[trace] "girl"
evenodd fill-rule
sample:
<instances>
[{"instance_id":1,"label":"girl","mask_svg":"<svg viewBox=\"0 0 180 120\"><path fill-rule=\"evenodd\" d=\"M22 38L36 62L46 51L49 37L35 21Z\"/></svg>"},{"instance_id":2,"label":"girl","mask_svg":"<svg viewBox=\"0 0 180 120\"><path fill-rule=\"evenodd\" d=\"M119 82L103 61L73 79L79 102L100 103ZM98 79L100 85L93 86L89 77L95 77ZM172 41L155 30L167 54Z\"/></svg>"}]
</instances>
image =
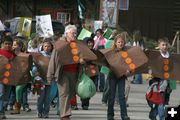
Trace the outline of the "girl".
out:
<instances>
[{"instance_id":1,"label":"girl","mask_svg":"<svg viewBox=\"0 0 180 120\"><path fill-rule=\"evenodd\" d=\"M42 82L43 80L44 87L40 92L40 96L39 94L37 102L38 116L40 118L48 118L48 116L50 108L50 85L46 82L48 81L41 78ZM48 57L50 58L52 50L53 50L53 46L51 42L52 40L50 38L46 38L43 43L42 46L42 51L40 52L43 56ZM33 71L33 73L37 72L35 71L37 70Z\"/></svg>"},{"instance_id":2,"label":"girl","mask_svg":"<svg viewBox=\"0 0 180 120\"><path fill-rule=\"evenodd\" d=\"M26 85L27 84L22 84L24 85L19 85L15 86L15 97L16 95L15 109L10 113L13 114L20 114L21 102L22 96L22 92L24 88ZM24 45L22 41L23 40L21 40L17 38L15 38L13 42L13 46L12 47L16 55L20 54L19 53L23 52L23 49Z\"/></svg>"},{"instance_id":3,"label":"girl","mask_svg":"<svg viewBox=\"0 0 180 120\"><path fill-rule=\"evenodd\" d=\"M118 88L119 98L121 112L121 116L122 120L130 120L130 119L127 114L127 110L125 96L125 80L127 80L127 77L125 76L131 73L127 70L126 75L123 75L122 77L118 78L112 70L111 69L108 75L109 83L109 90L108 105L107 116L108 120L114 120L114 105L115 99L116 87ZM115 38L113 48L113 50L120 52L119 51L125 50L125 39L122 35L118 34Z\"/></svg>"}]
</instances>

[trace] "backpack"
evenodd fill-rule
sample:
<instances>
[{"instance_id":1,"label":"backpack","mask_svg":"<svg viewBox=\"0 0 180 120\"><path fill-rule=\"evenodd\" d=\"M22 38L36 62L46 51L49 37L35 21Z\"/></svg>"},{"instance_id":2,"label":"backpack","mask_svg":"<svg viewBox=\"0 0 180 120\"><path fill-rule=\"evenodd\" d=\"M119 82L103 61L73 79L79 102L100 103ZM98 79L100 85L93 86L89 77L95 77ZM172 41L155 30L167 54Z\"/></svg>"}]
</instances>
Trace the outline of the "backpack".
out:
<instances>
[{"instance_id":1,"label":"backpack","mask_svg":"<svg viewBox=\"0 0 180 120\"><path fill-rule=\"evenodd\" d=\"M155 82L151 84L148 88L146 92L146 95L145 96L147 101L150 103L158 105L164 103L164 101L163 97L159 91L160 89L160 83L159 82Z\"/></svg>"}]
</instances>

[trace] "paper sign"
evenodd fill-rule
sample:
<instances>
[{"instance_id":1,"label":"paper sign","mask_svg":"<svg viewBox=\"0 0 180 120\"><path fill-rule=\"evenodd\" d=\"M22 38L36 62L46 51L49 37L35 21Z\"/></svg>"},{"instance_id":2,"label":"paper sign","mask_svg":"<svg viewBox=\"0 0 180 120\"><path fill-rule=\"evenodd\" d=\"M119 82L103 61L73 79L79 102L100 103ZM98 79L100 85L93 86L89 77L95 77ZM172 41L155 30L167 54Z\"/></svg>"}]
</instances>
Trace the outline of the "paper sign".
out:
<instances>
[{"instance_id":1,"label":"paper sign","mask_svg":"<svg viewBox=\"0 0 180 120\"><path fill-rule=\"evenodd\" d=\"M94 21L94 32L98 29L102 29L103 25L103 21Z\"/></svg>"},{"instance_id":2,"label":"paper sign","mask_svg":"<svg viewBox=\"0 0 180 120\"><path fill-rule=\"evenodd\" d=\"M50 37L54 35L53 29L52 26L51 16L49 15L44 15L40 16L36 16L36 33L41 37Z\"/></svg>"},{"instance_id":3,"label":"paper sign","mask_svg":"<svg viewBox=\"0 0 180 120\"><path fill-rule=\"evenodd\" d=\"M4 30L4 25L2 23L0 19L0 31L4 31L5 29Z\"/></svg>"},{"instance_id":4,"label":"paper sign","mask_svg":"<svg viewBox=\"0 0 180 120\"><path fill-rule=\"evenodd\" d=\"M78 37L78 40L82 40L86 37L90 37L92 33L89 31L83 28L80 33Z\"/></svg>"}]
</instances>

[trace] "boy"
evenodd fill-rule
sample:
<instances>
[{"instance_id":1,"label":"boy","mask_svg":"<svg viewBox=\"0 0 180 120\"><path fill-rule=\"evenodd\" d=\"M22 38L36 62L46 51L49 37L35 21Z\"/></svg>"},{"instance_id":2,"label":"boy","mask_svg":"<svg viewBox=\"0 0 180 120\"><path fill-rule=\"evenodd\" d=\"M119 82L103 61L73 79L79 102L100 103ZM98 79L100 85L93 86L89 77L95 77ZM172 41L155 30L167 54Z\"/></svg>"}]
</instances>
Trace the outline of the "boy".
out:
<instances>
[{"instance_id":1,"label":"boy","mask_svg":"<svg viewBox=\"0 0 180 120\"><path fill-rule=\"evenodd\" d=\"M164 78L165 79L154 77L153 80L149 81L154 83L157 82L158 84L158 91L160 94L161 95L159 99L161 99L162 96L163 101L162 99L163 102L161 103L157 103L159 104L151 103L149 100L148 102L149 106L150 104L151 110L149 114L149 118L152 120L156 120L156 116L159 115L159 119L162 120L166 119L165 118L164 104L166 101L164 95L165 97L166 88L167 90L168 80L167 82L168 78L169 77L165 78L165 75ZM158 40L158 46L160 54L160 57L162 57L162 59L168 59L170 57L170 53L168 51L169 46L168 39L166 38L162 38ZM150 85L152 84L151 82Z\"/></svg>"},{"instance_id":2,"label":"boy","mask_svg":"<svg viewBox=\"0 0 180 120\"><path fill-rule=\"evenodd\" d=\"M2 38L2 42L0 50L0 56L3 56L9 59L13 58L15 55L13 51L12 50L13 39L9 36L5 36ZM2 84L0 84L0 90L1 88L0 95L0 119L6 119L4 107L3 106L4 102L7 102L9 98L11 89L11 86Z\"/></svg>"}]
</instances>

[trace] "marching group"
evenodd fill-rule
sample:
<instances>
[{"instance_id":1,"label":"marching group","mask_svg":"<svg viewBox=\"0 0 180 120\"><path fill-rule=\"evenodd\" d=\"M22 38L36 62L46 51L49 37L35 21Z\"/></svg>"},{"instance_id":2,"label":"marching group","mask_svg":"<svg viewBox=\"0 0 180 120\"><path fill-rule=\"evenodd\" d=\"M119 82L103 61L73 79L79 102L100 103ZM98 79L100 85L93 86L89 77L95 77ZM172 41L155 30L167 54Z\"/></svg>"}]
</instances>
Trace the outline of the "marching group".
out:
<instances>
[{"instance_id":1,"label":"marching group","mask_svg":"<svg viewBox=\"0 0 180 120\"><path fill-rule=\"evenodd\" d=\"M90 64L96 66L98 71L101 71L94 75L89 76L96 86L97 91L103 92L102 103L108 105L107 114L107 120L114 120L114 104L117 100L121 108L120 113L122 120L131 120L127 113L127 100L129 92L130 82L130 78L132 83L142 83L142 74L137 74L129 77L133 70L127 70L123 75L119 77L115 71L99 64L93 63L92 61L88 61L84 58L81 55L74 60L78 60L77 64L76 62L69 64L62 65L59 61L61 55L60 51L62 49L59 41L63 41L68 44L74 42L77 38L77 27L74 25L67 25L65 28L64 36L60 38L46 38L42 39L37 36L30 36L32 37L30 41L25 40L25 38L21 37L13 36L10 29L6 28L2 33L1 38L1 42L0 55L4 56L8 59L11 59L19 54L23 52L28 53L39 53L45 57L50 58L46 79L42 78L38 70L39 70L35 63L32 64L30 73L31 75L31 82L18 85L14 86L9 85L2 82L0 85L1 92L0 99L0 115L1 119L6 119L5 112L7 109L8 104L11 111L12 110L11 114L20 114L20 110L22 105L24 111L30 112L31 110L28 103L28 92L32 90L32 87L31 87L35 80L42 81L43 86L41 86L37 101L37 112L39 118L47 118L50 110L50 105L54 105L55 99L57 99L57 113L60 117L61 120L70 120L71 113L71 109L77 110L77 100L76 96L75 87L78 77L82 72L82 65L86 64ZM108 39L104 38L102 29L97 29L94 34L91 35L91 37L86 37L83 41L86 45L85 49L90 49L95 55L95 51L103 49L110 49L116 52L126 51L130 46L139 46L143 52L144 48L144 44L142 39L136 40L133 42L129 41L127 32L120 33L116 30L114 30ZM169 85L168 86L168 81L161 78L154 77L150 84L156 82L160 83L160 92L163 97L165 97L162 103L157 104L153 105L155 103L148 102L151 108L149 116L150 120L156 120L156 116L159 114L160 120L165 120L164 107L165 103L168 104L169 97L171 90L167 90ZM168 58L171 55L168 51L168 42L166 38L160 38L158 45L160 53L164 58ZM81 99L82 104L82 109L88 110L90 98ZM72 45L72 47L77 45Z\"/></svg>"}]
</instances>

